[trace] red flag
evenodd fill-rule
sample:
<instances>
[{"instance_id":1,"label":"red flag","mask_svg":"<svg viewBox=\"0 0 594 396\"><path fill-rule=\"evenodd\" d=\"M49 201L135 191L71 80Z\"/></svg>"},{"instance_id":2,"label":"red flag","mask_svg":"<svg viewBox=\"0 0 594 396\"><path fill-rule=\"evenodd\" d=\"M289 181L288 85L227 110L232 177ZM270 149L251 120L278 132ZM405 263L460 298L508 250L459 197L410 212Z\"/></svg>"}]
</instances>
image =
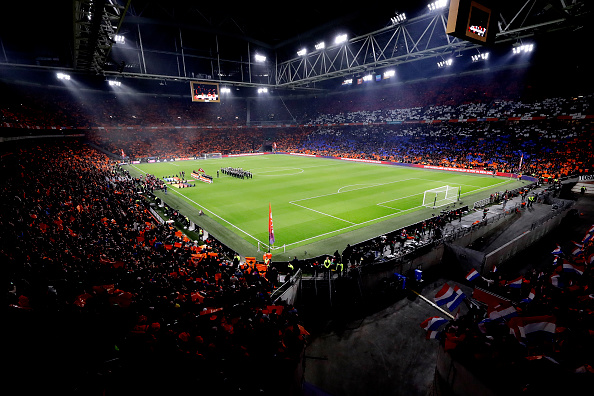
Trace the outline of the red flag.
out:
<instances>
[{"instance_id":1,"label":"red flag","mask_svg":"<svg viewBox=\"0 0 594 396\"><path fill-rule=\"evenodd\" d=\"M274 236L273 223L271 208L271 204L269 202L269 220L268 224L269 240L269 244L272 246L274 244L275 240Z\"/></svg>"}]
</instances>

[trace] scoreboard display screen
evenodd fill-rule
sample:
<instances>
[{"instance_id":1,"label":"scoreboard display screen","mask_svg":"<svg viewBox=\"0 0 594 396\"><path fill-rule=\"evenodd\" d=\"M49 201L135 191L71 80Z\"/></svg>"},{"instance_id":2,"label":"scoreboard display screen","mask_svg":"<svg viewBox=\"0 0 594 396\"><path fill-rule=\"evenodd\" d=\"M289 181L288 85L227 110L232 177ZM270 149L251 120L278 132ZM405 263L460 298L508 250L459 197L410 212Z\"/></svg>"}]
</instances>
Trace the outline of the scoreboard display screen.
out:
<instances>
[{"instance_id":1,"label":"scoreboard display screen","mask_svg":"<svg viewBox=\"0 0 594 396\"><path fill-rule=\"evenodd\" d=\"M491 14L490 9L487 8L475 2L471 2L471 5L468 19L467 28L467 36L480 40L486 36L487 32L487 28L489 25Z\"/></svg>"},{"instance_id":2,"label":"scoreboard display screen","mask_svg":"<svg viewBox=\"0 0 594 396\"><path fill-rule=\"evenodd\" d=\"M496 18L497 12L493 9L493 0L450 0L450 4L446 34L471 42L483 45L489 45L493 44L495 40L496 30L493 26L496 26Z\"/></svg>"},{"instance_id":3,"label":"scoreboard display screen","mask_svg":"<svg viewBox=\"0 0 594 396\"><path fill-rule=\"evenodd\" d=\"M196 82L190 82L191 87L192 101L195 102L203 102L207 103L216 102L220 102L219 87L218 83Z\"/></svg>"}]
</instances>

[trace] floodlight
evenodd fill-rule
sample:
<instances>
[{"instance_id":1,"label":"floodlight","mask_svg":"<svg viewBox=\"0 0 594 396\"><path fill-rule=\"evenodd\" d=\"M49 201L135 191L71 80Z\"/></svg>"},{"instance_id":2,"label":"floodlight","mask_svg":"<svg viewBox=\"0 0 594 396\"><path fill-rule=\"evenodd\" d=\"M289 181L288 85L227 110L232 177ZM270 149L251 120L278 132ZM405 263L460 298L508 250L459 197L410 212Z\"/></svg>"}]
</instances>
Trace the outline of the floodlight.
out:
<instances>
[{"instance_id":1,"label":"floodlight","mask_svg":"<svg viewBox=\"0 0 594 396\"><path fill-rule=\"evenodd\" d=\"M369 74L364 76L363 77L363 81L366 82L371 81L373 77L371 74Z\"/></svg>"},{"instance_id":2,"label":"floodlight","mask_svg":"<svg viewBox=\"0 0 594 396\"><path fill-rule=\"evenodd\" d=\"M262 88L258 88L258 93L267 93L268 91L268 89L264 87Z\"/></svg>"},{"instance_id":3,"label":"floodlight","mask_svg":"<svg viewBox=\"0 0 594 396\"><path fill-rule=\"evenodd\" d=\"M533 51L534 47L534 45L532 44L525 44L518 46L514 47L512 51L514 53L512 54L528 53Z\"/></svg>"},{"instance_id":4,"label":"floodlight","mask_svg":"<svg viewBox=\"0 0 594 396\"><path fill-rule=\"evenodd\" d=\"M387 79L395 76L395 70L388 70L384 72L383 77L385 79Z\"/></svg>"},{"instance_id":5,"label":"floodlight","mask_svg":"<svg viewBox=\"0 0 594 396\"><path fill-rule=\"evenodd\" d=\"M352 85L353 81L352 77L351 79L345 79L342 83L342 85Z\"/></svg>"},{"instance_id":6,"label":"floodlight","mask_svg":"<svg viewBox=\"0 0 594 396\"><path fill-rule=\"evenodd\" d=\"M297 55L299 56L303 56L307 54L307 50L304 48L302 49L298 51L297 50Z\"/></svg>"},{"instance_id":7,"label":"floodlight","mask_svg":"<svg viewBox=\"0 0 594 396\"><path fill-rule=\"evenodd\" d=\"M430 11L433 11L444 8L447 6L447 0L437 0L433 2L427 5Z\"/></svg>"},{"instance_id":8,"label":"floodlight","mask_svg":"<svg viewBox=\"0 0 594 396\"><path fill-rule=\"evenodd\" d=\"M231 91L232 90L228 87L221 87L220 92L223 93L230 93Z\"/></svg>"},{"instance_id":9,"label":"floodlight","mask_svg":"<svg viewBox=\"0 0 594 396\"><path fill-rule=\"evenodd\" d=\"M109 87L110 86L119 86L117 87L121 86L121 82L119 81L112 80L108 80Z\"/></svg>"},{"instance_id":10,"label":"floodlight","mask_svg":"<svg viewBox=\"0 0 594 396\"><path fill-rule=\"evenodd\" d=\"M341 34L337 36L336 37L334 42L336 45L341 44L347 41L347 34Z\"/></svg>"},{"instance_id":11,"label":"floodlight","mask_svg":"<svg viewBox=\"0 0 594 396\"><path fill-rule=\"evenodd\" d=\"M325 42L320 42L316 44L315 47L316 50L320 50L325 48Z\"/></svg>"},{"instance_id":12,"label":"floodlight","mask_svg":"<svg viewBox=\"0 0 594 396\"><path fill-rule=\"evenodd\" d=\"M450 59L439 61L441 62L437 62L438 67L441 68L447 67L452 65L453 63L453 61L450 57Z\"/></svg>"},{"instance_id":13,"label":"floodlight","mask_svg":"<svg viewBox=\"0 0 594 396\"><path fill-rule=\"evenodd\" d=\"M406 20L406 16L405 13L401 13L403 14L397 14L393 17L391 17L391 22L394 26L395 25L402 22Z\"/></svg>"},{"instance_id":14,"label":"floodlight","mask_svg":"<svg viewBox=\"0 0 594 396\"><path fill-rule=\"evenodd\" d=\"M474 62L483 61L488 59L489 55L489 54L487 51L486 53L482 53L476 54L471 56L472 62Z\"/></svg>"},{"instance_id":15,"label":"floodlight","mask_svg":"<svg viewBox=\"0 0 594 396\"><path fill-rule=\"evenodd\" d=\"M261 55L259 54L255 54L255 60L256 62L260 62L261 63L266 61L266 56Z\"/></svg>"},{"instance_id":16,"label":"floodlight","mask_svg":"<svg viewBox=\"0 0 594 396\"><path fill-rule=\"evenodd\" d=\"M121 44L125 44L125 37L122 35L115 35L114 38L115 43Z\"/></svg>"},{"instance_id":17,"label":"floodlight","mask_svg":"<svg viewBox=\"0 0 594 396\"><path fill-rule=\"evenodd\" d=\"M70 80L70 76L71 75L59 72L58 71L57 75L56 75L58 79L63 80Z\"/></svg>"}]
</instances>

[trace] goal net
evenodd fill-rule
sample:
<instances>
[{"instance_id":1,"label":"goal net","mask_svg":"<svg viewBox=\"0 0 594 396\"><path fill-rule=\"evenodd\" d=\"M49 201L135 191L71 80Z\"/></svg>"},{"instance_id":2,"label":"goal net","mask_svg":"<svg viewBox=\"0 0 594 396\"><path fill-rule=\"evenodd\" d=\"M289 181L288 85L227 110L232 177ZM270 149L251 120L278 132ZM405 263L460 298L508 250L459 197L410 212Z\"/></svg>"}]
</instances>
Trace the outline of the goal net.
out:
<instances>
[{"instance_id":1,"label":"goal net","mask_svg":"<svg viewBox=\"0 0 594 396\"><path fill-rule=\"evenodd\" d=\"M222 158L222 154L220 153L205 153L207 154L202 154L202 158L205 159L212 159L217 158L215 159L220 159Z\"/></svg>"},{"instance_id":2,"label":"goal net","mask_svg":"<svg viewBox=\"0 0 594 396\"><path fill-rule=\"evenodd\" d=\"M423 206L433 208L442 206L450 204L456 202L458 199L459 190L460 186L451 186L448 185L437 188L424 191Z\"/></svg>"}]
</instances>

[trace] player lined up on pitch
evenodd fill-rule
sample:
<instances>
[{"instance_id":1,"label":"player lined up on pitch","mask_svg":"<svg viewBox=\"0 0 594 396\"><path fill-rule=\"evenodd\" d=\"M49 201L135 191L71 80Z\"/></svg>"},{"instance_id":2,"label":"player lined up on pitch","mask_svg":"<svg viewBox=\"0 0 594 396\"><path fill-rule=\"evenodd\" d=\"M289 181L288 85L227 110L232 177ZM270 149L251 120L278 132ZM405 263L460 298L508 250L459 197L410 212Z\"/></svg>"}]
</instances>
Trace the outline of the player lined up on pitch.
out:
<instances>
[{"instance_id":1,"label":"player lined up on pitch","mask_svg":"<svg viewBox=\"0 0 594 396\"><path fill-rule=\"evenodd\" d=\"M190 180L186 180L184 171L182 171L177 174L165 176L163 176L163 180L171 185L175 187L180 188L194 187L196 185L194 184L189 183Z\"/></svg>"},{"instance_id":2,"label":"player lined up on pitch","mask_svg":"<svg viewBox=\"0 0 594 396\"><path fill-rule=\"evenodd\" d=\"M242 168L224 167L226 168L221 168L221 173L230 176L242 179L249 179L253 178L253 174L249 171L247 170L243 170Z\"/></svg>"}]
</instances>

